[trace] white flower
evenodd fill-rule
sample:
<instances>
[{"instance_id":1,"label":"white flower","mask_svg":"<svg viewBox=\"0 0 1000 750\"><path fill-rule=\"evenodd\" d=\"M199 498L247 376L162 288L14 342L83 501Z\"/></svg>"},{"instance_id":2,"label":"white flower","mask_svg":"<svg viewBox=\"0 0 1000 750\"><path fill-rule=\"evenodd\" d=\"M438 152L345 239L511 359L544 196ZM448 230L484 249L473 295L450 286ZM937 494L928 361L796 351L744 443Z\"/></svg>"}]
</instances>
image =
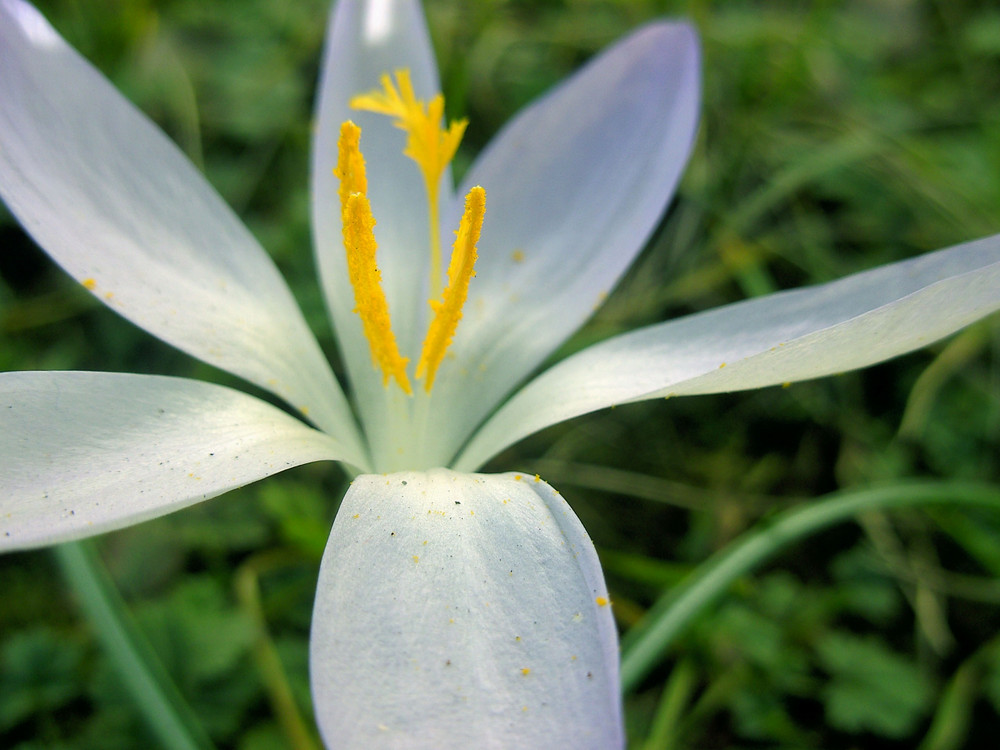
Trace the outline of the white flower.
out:
<instances>
[{"instance_id":1,"label":"white flower","mask_svg":"<svg viewBox=\"0 0 1000 750\"><path fill-rule=\"evenodd\" d=\"M614 404L668 396L755 388L858 368L928 344L1000 307L1000 238L992 237L810 288L755 299L617 336L568 358L529 381L530 374L590 315L642 248L676 187L697 127L700 50L688 24L659 22L638 30L516 117L476 161L457 193L446 168L436 181L441 205L428 213L424 176L402 152L407 136L384 115L350 108L352 98L378 88L383 74L407 69L418 97L430 101L438 91L437 73L417 0L341 0L332 16L322 78L312 171L315 244L322 286L348 371L352 400L346 398L270 258L178 150L22 0L0 0L0 193L14 215L55 260L102 301L152 334L281 397L298 417L235 390L185 379L90 372L16 372L0 374L0 549L22 549L79 538L152 518L305 462L336 459L358 474L341 506L322 564L312 634L312 679L318 722L329 744L338 747L614 747L623 744L615 630L596 553L581 525L558 493L536 477L469 474L502 449L540 428ZM371 202L384 294L399 355L416 361L433 314L425 299L445 281L432 267L429 236L444 238L461 223L465 195L474 184L486 187L486 218L464 316L444 359L407 392L372 366L372 347L382 341L358 315L342 237L342 218ZM357 121L367 162L367 190L354 184L342 210L336 166L341 122Z\"/></svg>"}]
</instances>

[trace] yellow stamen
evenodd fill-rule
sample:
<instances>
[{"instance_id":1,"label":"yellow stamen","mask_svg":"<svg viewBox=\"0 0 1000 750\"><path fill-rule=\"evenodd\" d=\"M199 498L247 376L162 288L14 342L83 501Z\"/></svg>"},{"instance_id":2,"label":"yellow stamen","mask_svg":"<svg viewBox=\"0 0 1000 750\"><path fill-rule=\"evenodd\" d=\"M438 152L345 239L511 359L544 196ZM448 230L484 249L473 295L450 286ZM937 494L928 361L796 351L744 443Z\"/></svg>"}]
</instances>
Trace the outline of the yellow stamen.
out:
<instances>
[{"instance_id":1,"label":"yellow stamen","mask_svg":"<svg viewBox=\"0 0 1000 750\"><path fill-rule=\"evenodd\" d=\"M376 90L353 98L350 103L353 108L383 114L395 118L395 125L407 133L407 142L404 153L417 163L423 175L428 200L431 258L431 297L438 297L441 293L442 272L439 218L439 185L444 170L454 157L467 125L467 120L452 121L446 130L441 127L444 111L444 98L440 93L426 103L416 98L408 70L402 69L395 72L396 84L388 74L381 76L382 91Z\"/></svg>"},{"instance_id":2,"label":"yellow stamen","mask_svg":"<svg viewBox=\"0 0 1000 750\"><path fill-rule=\"evenodd\" d=\"M367 196L367 184L365 164L360 148L361 129L351 121L342 122L338 144L338 162L333 174L340 180L339 195L342 212L345 207L349 196L353 193L360 193Z\"/></svg>"},{"instance_id":3,"label":"yellow stamen","mask_svg":"<svg viewBox=\"0 0 1000 750\"><path fill-rule=\"evenodd\" d=\"M441 300L430 299L430 304L435 314L425 338L416 371L416 378L426 377L425 390L430 392L439 366L450 344L462 315L462 309L467 297L470 280L475 275L474 264L477 257L476 248L482 227L485 211L485 191L480 185L471 189L466 197L465 209L455 241L448 270L448 286L444 291Z\"/></svg>"},{"instance_id":4,"label":"yellow stamen","mask_svg":"<svg viewBox=\"0 0 1000 750\"><path fill-rule=\"evenodd\" d=\"M405 392L410 395L412 391L406 372L407 358L401 357L391 326L387 301L381 283L381 275L376 263L375 223L368 200L365 195L366 183L363 160L359 148L360 128L347 121L341 128L338 163L334 173L341 180L340 188L341 212L349 278L354 291L356 306L354 310L361 318L365 335L369 343L374 365L382 369L383 384L387 384L391 375Z\"/></svg>"},{"instance_id":5,"label":"yellow stamen","mask_svg":"<svg viewBox=\"0 0 1000 750\"><path fill-rule=\"evenodd\" d=\"M407 133L405 154L418 164L424 180L428 203L431 259L431 305L434 315L425 338L415 375L425 380L425 390L430 393L438 369L453 339L467 297L485 212L485 191L478 186L470 190L450 260L447 288L442 291L443 280L439 224L439 187L445 168L453 159L468 122L460 119L443 129L444 98L439 94L426 103L416 98L408 70L395 72L395 84L389 74L380 77L382 88L356 97L350 101L351 107L391 116L395 125ZM406 373L407 359L401 356L391 329L388 308L375 259L374 221L366 195L367 189L364 161L360 152L360 128L347 121L342 126L336 175L341 181L339 193L350 277L357 305L376 365L382 369L385 384L393 376L407 394L412 392Z\"/></svg>"}]
</instances>

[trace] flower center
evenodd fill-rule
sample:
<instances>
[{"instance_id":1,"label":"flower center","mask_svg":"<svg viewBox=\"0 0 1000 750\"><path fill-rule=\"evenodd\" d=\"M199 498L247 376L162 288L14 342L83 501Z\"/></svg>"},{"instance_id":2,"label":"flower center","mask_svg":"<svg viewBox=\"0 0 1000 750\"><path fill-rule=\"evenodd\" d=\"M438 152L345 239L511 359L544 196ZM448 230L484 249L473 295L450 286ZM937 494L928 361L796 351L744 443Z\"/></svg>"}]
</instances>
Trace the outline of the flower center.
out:
<instances>
[{"instance_id":1,"label":"flower center","mask_svg":"<svg viewBox=\"0 0 1000 750\"><path fill-rule=\"evenodd\" d=\"M414 96L408 70L400 70L395 73L396 85L387 74L380 79L383 88L351 99L351 107L395 117L395 125L408 133L404 153L416 162L422 173L426 189L430 231L431 308L433 313L416 368L415 377L424 380L425 391L430 392L438 369L457 329L474 269L476 250L485 212L485 190L477 185L469 191L449 263L447 287L441 289L441 256L439 218L439 187L442 174L454 156L465 130L467 120L452 122L446 130L442 125L444 98L439 94L426 104ZM376 261L375 223L367 196L365 165L360 149L360 128L348 120L342 124L338 146L338 163L334 171L340 182L339 195L348 271L355 297L355 310L360 316L375 366L382 371L384 385L392 378L408 396L412 391L406 369L409 358L401 356L392 330L388 306Z\"/></svg>"}]
</instances>

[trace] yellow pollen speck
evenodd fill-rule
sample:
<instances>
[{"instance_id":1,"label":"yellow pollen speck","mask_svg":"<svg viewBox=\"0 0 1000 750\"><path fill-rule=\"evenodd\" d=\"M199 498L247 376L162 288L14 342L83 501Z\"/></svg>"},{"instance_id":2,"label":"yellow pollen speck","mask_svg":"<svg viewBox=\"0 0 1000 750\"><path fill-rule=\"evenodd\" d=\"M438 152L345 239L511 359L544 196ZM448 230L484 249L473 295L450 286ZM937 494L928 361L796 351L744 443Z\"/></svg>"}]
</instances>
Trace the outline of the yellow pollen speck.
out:
<instances>
[{"instance_id":1,"label":"yellow pollen speck","mask_svg":"<svg viewBox=\"0 0 1000 750\"><path fill-rule=\"evenodd\" d=\"M96 288L97 284L95 279L91 278L87 278L80 283L88 290L92 290Z\"/></svg>"},{"instance_id":2,"label":"yellow pollen speck","mask_svg":"<svg viewBox=\"0 0 1000 750\"><path fill-rule=\"evenodd\" d=\"M541 482L541 479L539 474L535 474L537 475L534 475L534 482L537 483Z\"/></svg>"},{"instance_id":3,"label":"yellow pollen speck","mask_svg":"<svg viewBox=\"0 0 1000 750\"><path fill-rule=\"evenodd\" d=\"M722 369L726 367L726 363L724 362L723 362L719 365L719 369Z\"/></svg>"},{"instance_id":4,"label":"yellow pollen speck","mask_svg":"<svg viewBox=\"0 0 1000 750\"><path fill-rule=\"evenodd\" d=\"M788 388L790 387L792 383L790 382L785 382L782 384L782 388Z\"/></svg>"},{"instance_id":5,"label":"yellow pollen speck","mask_svg":"<svg viewBox=\"0 0 1000 750\"><path fill-rule=\"evenodd\" d=\"M412 556L413 561L415 564L419 562L419 556L415 555Z\"/></svg>"},{"instance_id":6,"label":"yellow pollen speck","mask_svg":"<svg viewBox=\"0 0 1000 750\"><path fill-rule=\"evenodd\" d=\"M114 295L114 293L109 291L110 292L106 292L104 296L105 300L110 301L111 301Z\"/></svg>"},{"instance_id":7,"label":"yellow pollen speck","mask_svg":"<svg viewBox=\"0 0 1000 750\"><path fill-rule=\"evenodd\" d=\"M512 262L520 264L524 262L525 258L525 254L523 250L519 249L515 249L511 254L511 258Z\"/></svg>"},{"instance_id":8,"label":"yellow pollen speck","mask_svg":"<svg viewBox=\"0 0 1000 750\"><path fill-rule=\"evenodd\" d=\"M596 603L599 607L603 607L609 605L609 600L605 597L599 596L594 599Z\"/></svg>"},{"instance_id":9,"label":"yellow pollen speck","mask_svg":"<svg viewBox=\"0 0 1000 750\"><path fill-rule=\"evenodd\" d=\"M358 519L360 516L360 514L356 514L351 518L356 519Z\"/></svg>"},{"instance_id":10,"label":"yellow pollen speck","mask_svg":"<svg viewBox=\"0 0 1000 750\"><path fill-rule=\"evenodd\" d=\"M520 474L516 474L513 478L517 481L521 481L523 477L524 476Z\"/></svg>"},{"instance_id":11,"label":"yellow pollen speck","mask_svg":"<svg viewBox=\"0 0 1000 750\"><path fill-rule=\"evenodd\" d=\"M305 416L309 416L309 407L307 406L301 406L300 408L299 406L299 411Z\"/></svg>"},{"instance_id":12,"label":"yellow pollen speck","mask_svg":"<svg viewBox=\"0 0 1000 750\"><path fill-rule=\"evenodd\" d=\"M449 346L462 315L462 309L467 298L469 284L475 273L476 247L482 227L485 210L486 191L479 185L471 189L466 197L465 209L454 245L448 271L448 285L440 300L431 300L430 304L435 314L427 333L416 369L416 378L426 377L425 390L430 393L437 370Z\"/></svg>"},{"instance_id":13,"label":"yellow pollen speck","mask_svg":"<svg viewBox=\"0 0 1000 750\"><path fill-rule=\"evenodd\" d=\"M526 676L531 672L530 668L522 668L521 671L522 676Z\"/></svg>"},{"instance_id":14,"label":"yellow pollen speck","mask_svg":"<svg viewBox=\"0 0 1000 750\"><path fill-rule=\"evenodd\" d=\"M413 393L405 369L408 359L401 356L391 327L387 301L381 283L381 274L376 264L375 222L366 194L367 185L363 159L359 149L360 129L350 121L342 124L338 148L338 163L334 173L340 180L340 195L344 245L347 257L348 272L355 298L355 309L362 321L364 333L369 343L374 365L380 368L383 374L383 384L387 384L392 376L407 394Z\"/></svg>"}]
</instances>

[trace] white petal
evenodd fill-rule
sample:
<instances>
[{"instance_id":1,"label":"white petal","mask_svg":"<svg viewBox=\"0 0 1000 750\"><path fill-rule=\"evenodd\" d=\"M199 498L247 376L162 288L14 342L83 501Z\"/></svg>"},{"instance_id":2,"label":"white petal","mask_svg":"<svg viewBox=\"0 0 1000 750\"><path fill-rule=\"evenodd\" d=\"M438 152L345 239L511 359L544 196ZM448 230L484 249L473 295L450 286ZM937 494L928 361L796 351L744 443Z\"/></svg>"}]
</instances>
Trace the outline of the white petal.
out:
<instances>
[{"instance_id":1,"label":"white petal","mask_svg":"<svg viewBox=\"0 0 1000 750\"><path fill-rule=\"evenodd\" d=\"M660 397L742 390L824 376L874 364L929 344L1000 308L1000 239L998 235L850 276L828 284L749 300L622 335L592 347L556 365L516 394L477 434L455 466L474 468L511 443L551 424L615 404Z\"/></svg>"},{"instance_id":2,"label":"white petal","mask_svg":"<svg viewBox=\"0 0 1000 750\"><path fill-rule=\"evenodd\" d=\"M101 74L69 47L34 8L18 0L0 0L0 194L14 215L54 259L105 303L146 330L183 350L277 394L296 407L305 407L319 426L353 440L353 420L328 365L285 284L267 255L216 193L173 144L146 117L120 95Z\"/></svg>"},{"instance_id":3,"label":"white petal","mask_svg":"<svg viewBox=\"0 0 1000 750\"><path fill-rule=\"evenodd\" d=\"M176 510L294 466L318 460L358 460L337 441L264 402L229 388L179 378L86 372L14 372L0 374L0 550L26 548L70 540L129 525Z\"/></svg>"},{"instance_id":4,"label":"white petal","mask_svg":"<svg viewBox=\"0 0 1000 750\"><path fill-rule=\"evenodd\" d=\"M435 388L435 397L447 406L448 422L432 429L456 429L454 414L470 429L591 315L643 247L672 197L691 150L697 126L700 92L700 51L695 30L685 23L658 23L640 29L602 55L548 95L524 110L503 130L470 171L463 189L478 183L486 188L487 207L476 275L452 351ZM448 228L457 226L460 207L455 205Z\"/></svg>"},{"instance_id":5,"label":"white petal","mask_svg":"<svg viewBox=\"0 0 1000 750\"><path fill-rule=\"evenodd\" d=\"M362 476L354 481L337 516L321 567L311 635L311 678L317 720L329 747L370 749L393 748L447 750L452 748L587 749L619 748L623 745L616 634L600 567L591 541L565 501L543 481L520 475L466 475L443 470Z\"/></svg>"},{"instance_id":6,"label":"white petal","mask_svg":"<svg viewBox=\"0 0 1000 750\"><path fill-rule=\"evenodd\" d=\"M370 353L356 314L352 289L348 280L342 237L337 181L332 172L337 162L337 144L341 122L351 119L362 128L361 147L366 161L369 196L377 225L378 261L397 339L404 355L411 356L417 341L422 335L429 259L426 193L418 166L403 153L407 136L386 116L350 109L350 98L380 87L380 76L402 68L409 69L417 97L428 99L439 93L438 74L423 13L418 0L339 0L332 12L321 74L312 159L313 222L317 257L325 294L354 386L363 391L358 400L363 405L374 402L362 393L376 379L381 390L381 376L373 377ZM449 172L442 180L442 198L448 201L452 190Z\"/></svg>"}]
</instances>

